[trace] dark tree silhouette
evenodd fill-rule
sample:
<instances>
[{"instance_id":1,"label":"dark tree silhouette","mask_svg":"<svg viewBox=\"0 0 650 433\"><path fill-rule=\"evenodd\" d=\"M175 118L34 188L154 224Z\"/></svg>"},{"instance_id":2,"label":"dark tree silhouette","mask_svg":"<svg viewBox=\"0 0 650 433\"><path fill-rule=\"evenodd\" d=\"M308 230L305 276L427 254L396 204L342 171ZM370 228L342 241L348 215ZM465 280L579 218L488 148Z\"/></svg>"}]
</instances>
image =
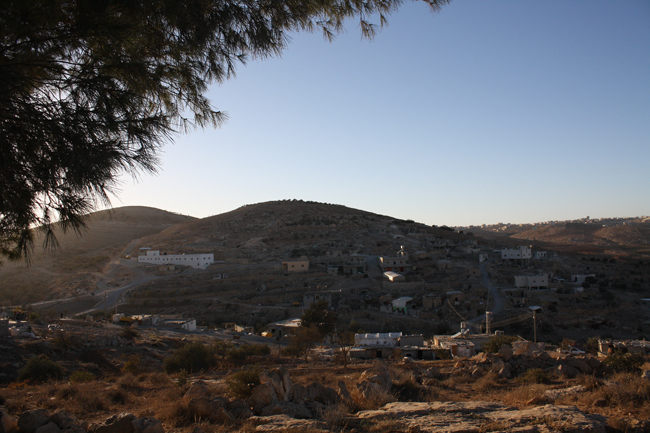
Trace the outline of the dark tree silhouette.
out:
<instances>
[{"instance_id":1,"label":"dark tree silhouette","mask_svg":"<svg viewBox=\"0 0 650 433\"><path fill-rule=\"evenodd\" d=\"M33 227L41 227L45 234L45 247L57 245L51 226L57 221L63 230L83 230L85 215L101 203L108 204L110 194L115 192L115 178L122 173L154 172L158 167L157 152L178 133L197 128L217 126L226 119L226 114L213 108L205 93L210 83L223 81L234 76L235 66L249 59L278 55L287 44L290 32L321 29L328 39L341 30L345 19L358 17L363 37L372 37L377 29L366 18L376 14L382 26L386 16L397 9L402 0L4 0L0 21L0 255L12 259L28 258L33 246ZM423 0L436 11L450 0Z\"/></svg>"}]
</instances>

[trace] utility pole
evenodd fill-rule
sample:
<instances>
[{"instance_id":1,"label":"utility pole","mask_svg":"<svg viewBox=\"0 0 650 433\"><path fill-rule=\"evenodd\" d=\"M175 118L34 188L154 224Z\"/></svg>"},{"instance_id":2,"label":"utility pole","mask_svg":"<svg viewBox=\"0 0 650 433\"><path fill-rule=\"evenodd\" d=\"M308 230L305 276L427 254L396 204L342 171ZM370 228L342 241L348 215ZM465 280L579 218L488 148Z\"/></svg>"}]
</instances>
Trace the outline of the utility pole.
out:
<instances>
[{"instance_id":1,"label":"utility pole","mask_svg":"<svg viewBox=\"0 0 650 433\"><path fill-rule=\"evenodd\" d=\"M538 310L533 310L533 316L534 334L534 343L537 343L537 339L536 324L536 311Z\"/></svg>"},{"instance_id":2,"label":"utility pole","mask_svg":"<svg viewBox=\"0 0 650 433\"><path fill-rule=\"evenodd\" d=\"M486 310L486 334L489 334L490 332L490 324L489 326L490 318L490 312Z\"/></svg>"}]
</instances>

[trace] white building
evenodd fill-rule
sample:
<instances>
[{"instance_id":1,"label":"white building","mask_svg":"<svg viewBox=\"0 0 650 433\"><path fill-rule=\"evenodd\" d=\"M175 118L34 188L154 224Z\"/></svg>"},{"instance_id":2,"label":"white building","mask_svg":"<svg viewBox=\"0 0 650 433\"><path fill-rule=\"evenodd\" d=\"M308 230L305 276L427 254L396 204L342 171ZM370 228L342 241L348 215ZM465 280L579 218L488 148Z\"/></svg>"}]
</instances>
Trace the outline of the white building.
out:
<instances>
[{"instance_id":1,"label":"white building","mask_svg":"<svg viewBox=\"0 0 650 433\"><path fill-rule=\"evenodd\" d=\"M401 331L394 333L381 333L355 334L355 346L360 347L396 347L400 338L402 335Z\"/></svg>"},{"instance_id":2,"label":"white building","mask_svg":"<svg viewBox=\"0 0 650 433\"><path fill-rule=\"evenodd\" d=\"M383 273L384 277L388 279L389 281L394 282L404 281L407 279L403 275L396 272L390 271L388 271Z\"/></svg>"},{"instance_id":3,"label":"white building","mask_svg":"<svg viewBox=\"0 0 650 433\"><path fill-rule=\"evenodd\" d=\"M515 287L519 288L536 289L548 289L548 275L538 274L540 275L528 276L527 275L521 276L514 276Z\"/></svg>"},{"instance_id":4,"label":"white building","mask_svg":"<svg viewBox=\"0 0 650 433\"><path fill-rule=\"evenodd\" d=\"M579 284L586 282L587 278L591 277L595 278L595 274L579 274L577 275L571 275L571 282Z\"/></svg>"},{"instance_id":5,"label":"white building","mask_svg":"<svg viewBox=\"0 0 650 433\"><path fill-rule=\"evenodd\" d=\"M407 272L411 270L412 266L409 259L408 254L404 249L403 245L400 250L397 252L395 257L383 256L379 257L379 265L383 272L391 271L398 272Z\"/></svg>"},{"instance_id":6,"label":"white building","mask_svg":"<svg viewBox=\"0 0 650 433\"><path fill-rule=\"evenodd\" d=\"M138 262L159 265L169 264L185 266L189 266L196 269L205 269L209 266L214 263L214 253L202 254L173 254L161 253L157 250L141 249L141 253L138 257Z\"/></svg>"},{"instance_id":7,"label":"white building","mask_svg":"<svg viewBox=\"0 0 650 433\"><path fill-rule=\"evenodd\" d=\"M503 260L510 259L531 259L532 255L532 251L530 247L526 246L521 246L514 249L505 249L501 250L501 257Z\"/></svg>"}]
</instances>

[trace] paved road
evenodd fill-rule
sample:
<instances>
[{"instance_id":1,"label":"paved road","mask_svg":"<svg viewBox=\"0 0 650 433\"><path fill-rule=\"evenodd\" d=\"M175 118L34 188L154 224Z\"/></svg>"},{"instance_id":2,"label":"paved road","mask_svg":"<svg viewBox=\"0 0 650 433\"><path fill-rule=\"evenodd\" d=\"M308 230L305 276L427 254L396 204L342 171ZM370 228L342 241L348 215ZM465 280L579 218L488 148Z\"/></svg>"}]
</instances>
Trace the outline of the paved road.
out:
<instances>
[{"instance_id":1,"label":"paved road","mask_svg":"<svg viewBox=\"0 0 650 433\"><path fill-rule=\"evenodd\" d=\"M489 289L488 301L487 305L489 310L493 315L498 313L502 311L504 306L504 298L499 289L490 283L489 274L485 267L486 262L483 262L478 265L482 275L482 280L485 287ZM485 320L485 315L480 315L468 321L474 323L478 323ZM492 302L492 307L490 310L490 302Z\"/></svg>"}]
</instances>

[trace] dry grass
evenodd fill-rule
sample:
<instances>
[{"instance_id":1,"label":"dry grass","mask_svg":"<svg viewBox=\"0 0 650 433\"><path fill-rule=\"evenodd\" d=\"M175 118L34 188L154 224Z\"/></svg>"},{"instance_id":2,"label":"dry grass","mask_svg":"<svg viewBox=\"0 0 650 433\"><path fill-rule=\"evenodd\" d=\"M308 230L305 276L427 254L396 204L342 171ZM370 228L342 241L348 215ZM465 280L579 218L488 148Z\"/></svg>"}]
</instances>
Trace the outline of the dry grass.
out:
<instances>
[{"instance_id":1,"label":"dry grass","mask_svg":"<svg viewBox=\"0 0 650 433\"><path fill-rule=\"evenodd\" d=\"M473 383L472 387L475 391L480 392L486 392L490 390L498 388L499 386L498 374L494 372L489 372L483 376Z\"/></svg>"},{"instance_id":2,"label":"dry grass","mask_svg":"<svg viewBox=\"0 0 650 433\"><path fill-rule=\"evenodd\" d=\"M607 381L589 380L592 384L586 388L590 391L577 395L563 397L556 402L560 404L573 404L582 410L592 413L600 413L607 416L630 415L640 419L650 419L650 381L646 380L635 374L625 373L619 373Z\"/></svg>"},{"instance_id":3,"label":"dry grass","mask_svg":"<svg viewBox=\"0 0 650 433\"><path fill-rule=\"evenodd\" d=\"M515 387L506 392L501 394L500 401L505 404L520 407L524 406L532 402L538 403L545 401L544 392L551 387L550 386L541 384L528 384Z\"/></svg>"}]
</instances>

